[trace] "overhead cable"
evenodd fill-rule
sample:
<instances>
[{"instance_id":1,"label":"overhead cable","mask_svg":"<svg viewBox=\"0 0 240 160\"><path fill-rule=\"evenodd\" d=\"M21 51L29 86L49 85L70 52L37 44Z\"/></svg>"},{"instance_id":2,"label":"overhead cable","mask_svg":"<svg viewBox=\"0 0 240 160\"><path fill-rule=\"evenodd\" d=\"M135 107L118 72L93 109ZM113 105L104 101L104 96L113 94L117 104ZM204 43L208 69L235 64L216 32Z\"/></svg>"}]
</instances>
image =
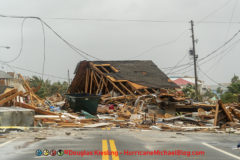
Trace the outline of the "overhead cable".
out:
<instances>
[{"instance_id":1,"label":"overhead cable","mask_svg":"<svg viewBox=\"0 0 240 160\"><path fill-rule=\"evenodd\" d=\"M73 50L80 55L86 59L89 60L86 56L88 56L97 60L101 60L100 59L96 57L91 55L88 53L78 48L66 40L52 28L52 27L39 17L29 16L18 16L2 15L0 13L0 17L9 18L26 18L37 19L39 20L48 28L60 39L66 44Z\"/></svg>"}]
</instances>

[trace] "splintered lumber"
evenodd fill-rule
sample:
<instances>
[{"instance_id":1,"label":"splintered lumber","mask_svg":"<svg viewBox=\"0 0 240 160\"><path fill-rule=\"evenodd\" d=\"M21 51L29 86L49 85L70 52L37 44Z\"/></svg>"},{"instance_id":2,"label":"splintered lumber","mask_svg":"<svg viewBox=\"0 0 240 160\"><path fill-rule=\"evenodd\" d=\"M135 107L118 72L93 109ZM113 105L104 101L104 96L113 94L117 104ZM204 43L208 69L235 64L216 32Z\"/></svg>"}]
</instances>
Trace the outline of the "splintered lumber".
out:
<instances>
[{"instance_id":1,"label":"splintered lumber","mask_svg":"<svg viewBox=\"0 0 240 160\"><path fill-rule=\"evenodd\" d=\"M214 126L217 126L217 123L219 111L219 105L217 103L215 114L214 122Z\"/></svg>"},{"instance_id":2,"label":"splintered lumber","mask_svg":"<svg viewBox=\"0 0 240 160\"><path fill-rule=\"evenodd\" d=\"M233 119L231 115L224 105L224 103L223 105L221 100L219 100L218 104L219 102L219 106L221 106L227 116L227 117L232 123Z\"/></svg>"},{"instance_id":3,"label":"splintered lumber","mask_svg":"<svg viewBox=\"0 0 240 160\"><path fill-rule=\"evenodd\" d=\"M93 71L91 69L91 73L90 80L91 78L90 83L90 90L89 92L91 95L92 91L93 79Z\"/></svg>"},{"instance_id":4,"label":"splintered lumber","mask_svg":"<svg viewBox=\"0 0 240 160\"><path fill-rule=\"evenodd\" d=\"M58 115L35 115L34 118L37 119L51 119L55 120L56 119L60 119L60 116Z\"/></svg>"},{"instance_id":5,"label":"splintered lumber","mask_svg":"<svg viewBox=\"0 0 240 160\"><path fill-rule=\"evenodd\" d=\"M224 122L224 123L228 121L233 122L233 118L229 111L228 111L224 105L223 105L221 100L219 100L216 108L214 121L214 125L216 126L220 124L220 122Z\"/></svg>"},{"instance_id":6,"label":"splintered lumber","mask_svg":"<svg viewBox=\"0 0 240 160\"><path fill-rule=\"evenodd\" d=\"M234 108L233 111L235 115L239 118L240 118L240 110Z\"/></svg>"},{"instance_id":7,"label":"splintered lumber","mask_svg":"<svg viewBox=\"0 0 240 160\"><path fill-rule=\"evenodd\" d=\"M38 96L33 92L33 90L28 83L23 77L20 73L19 76L22 80L24 85L24 89L25 88L27 92L29 92L30 97L31 101L31 103L34 103L33 97L38 103L43 104L44 104L44 101Z\"/></svg>"},{"instance_id":8,"label":"splintered lumber","mask_svg":"<svg viewBox=\"0 0 240 160\"><path fill-rule=\"evenodd\" d=\"M134 97L130 95L128 96L122 96L114 97L102 98L103 101L109 101L107 100L114 101L122 100L127 99L125 100L129 99L133 99Z\"/></svg>"},{"instance_id":9,"label":"splintered lumber","mask_svg":"<svg viewBox=\"0 0 240 160\"><path fill-rule=\"evenodd\" d=\"M69 113L62 113L62 115L69 117L76 120L80 120L80 118L79 117Z\"/></svg>"},{"instance_id":10,"label":"splintered lumber","mask_svg":"<svg viewBox=\"0 0 240 160\"><path fill-rule=\"evenodd\" d=\"M176 107L178 109L196 109L201 108L205 110L211 110L216 108L216 105L202 104L196 104L190 105L180 104L176 104L175 108Z\"/></svg>"},{"instance_id":11,"label":"splintered lumber","mask_svg":"<svg viewBox=\"0 0 240 160\"><path fill-rule=\"evenodd\" d=\"M205 108L203 107L210 107L215 108L216 106L217 105L204 104L193 104L193 106L197 106Z\"/></svg>"},{"instance_id":12,"label":"splintered lumber","mask_svg":"<svg viewBox=\"0 0 240 160\"><path fill-rule=\"evenodd\" d=\"M110 73L109 72L105 67L101 66L101 67L106 73Z\"/></svg>"},{"instance_id":13,"label":"splintered lumber","mask_svg":"<svg viewBox=\"0 0 240 160\"><path fill-rule=\"evenodd\" d=\"M57 123L59 127L71 127L69 128L74 127L81 127L84 125L82 124L77 124L73 123L69 122L71 123L67 122L61 122Z\"/></svg>"},{"instance_id":14,"label":"splintered lumber","mask_svg":"<svg viewBox=\"0 0 240 160\"><path fill-rule=\"evenodd\" d=\"M0 100L11 95L12 95L17 92L17 89L13 89L9 91L0 95Z\"/></svg>"},{"instance_id":15,"label":"splintered lumber","mask_svg":"<svg viewBox=\"0 0 240 160\"><path fill-rule=\"evenodd\" d=\"M22 94L21 90L20 92L17 92L10 96L5 98L0 101L0 105L1 105L9 101Z\"/></svg>"},{"instance_id":16,"label":"splintered lumber","mask_svg":"<svg viewBox=\"0 0 240 160\"><path fill-rule=\"evenodd\" d=\"M97 94L100 86L101 88L101 83L103 83L104 84L107 91L109 93L108 87L104 79L103 75L99 76L101 75L97 75L99 74L95 72L94 73L96 79L96 75L100 80L98 85L97 83L98 88L96 92Z\"/></svg>"},{"instance_id":17,"label":"splintered lumber","mask_svg":"<svg viewBox=\"0 0 240 160\"><path fill-rule=\"evenodd\" d=\"M120 85L132 95L135 97L136 97L133 92L128 89L124 84L121 83L123 82L119 82Z\"/></svg>"},{"instance_id":18,"label":"splintered lumber","mask_svg":"<svg viewBox=\"0 0 240 160\"><path fill-rule=\"evenodd\" d=\"M118 87L117 86L114 82L112 82L110 78L106 76L102 71L101 73L101 69L100 71L95 65L94 67L94 64L90 62L91 67L96 70L99 74L104 76L108 78L107 79L114 87L115 88L122 94L125 95L125 93Z\"/></svg>"},{"instance_id":19,"label":"splintered lumber","mask_svg":"<svg viewBox=\"0 0 240 160\"><path fill-rule=\"evenodd\" d=\"M96 74L93 74L94 79L96 83L97 87L99 87L99 84L96 77Z\"/></svg>"},{"instance_id":20,"label":"splintered lumber","mask_svg":"<svg viewBox=\"0 0 240 160\"><path fill-rule=\"evenodd\" d=\"M220 127L218 126L191 126L193 127L189 126L191 127L180 127L183 129L217 129Z\"/></svg>"},{"instance_id":21,"label":"splintered lumber","mask_svg":"<svg viewBox=\"0 0 240 160\"><path fill-rule=\"evenodd\" d=\"M40 109L33 105L23 103L17 102L16 101L15 105L23 108L31 109L35 110L36 113L46 115L58 115L60 114L49 111Z\"/></svg>"},{"instance_id":22,"label":"splintered lumber","mask_svg":"<svg viewBox=\"0 0 240 160\"><path fill-rule=\"evenodd\" d=\"M107 126L111 125L113 123L97 123L95 124L85 125L84 128L95 128Z\"/></svg>"},{"instance_id":23,"label":"splintered lumber","mask_svg":"<svg viewBox=\"0 0 240 160\"><path fill-rule=\"evenodd\" d=\"M86 69L86 74L85 87L85 93L87 93L88 89L88 81L89 75L88 77L89 73L89 69Z\"/></svg>"},{"instance_id":24,"label":"splintered lumber","mask_svg":"<svg viewBox=\"0 0 240 160\"><path fill-rule=\"evenodd\" d=\"M146 93L146 94L150 94L150 93L145 87L144 90Z\"/></svg>"}]
</instances>

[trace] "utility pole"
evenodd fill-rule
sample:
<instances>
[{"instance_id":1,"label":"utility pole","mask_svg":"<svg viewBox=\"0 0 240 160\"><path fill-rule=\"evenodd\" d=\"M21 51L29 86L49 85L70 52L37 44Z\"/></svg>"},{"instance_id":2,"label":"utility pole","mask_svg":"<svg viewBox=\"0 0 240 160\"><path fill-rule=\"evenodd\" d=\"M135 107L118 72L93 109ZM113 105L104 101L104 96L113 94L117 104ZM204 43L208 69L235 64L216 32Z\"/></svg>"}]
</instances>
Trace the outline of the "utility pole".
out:
<instances>
[{"instance_id":1,"label":"utility pole","mask_svg":"<svg viewBox=\"0 0 240 160\"><path fill-rule=\"evenodd\" d=\"M192 46L193 44L192 52L194 63L194 68L195 82L195 86L196 98L197 102L199 99L198 84L197 69L196 63L198 56L196 54L195 49L195 45L194 30L194 24L193 20L190 21L191 25L191 27L192 37L191 35L192 39Z\"/></svg>"}]
</instances>

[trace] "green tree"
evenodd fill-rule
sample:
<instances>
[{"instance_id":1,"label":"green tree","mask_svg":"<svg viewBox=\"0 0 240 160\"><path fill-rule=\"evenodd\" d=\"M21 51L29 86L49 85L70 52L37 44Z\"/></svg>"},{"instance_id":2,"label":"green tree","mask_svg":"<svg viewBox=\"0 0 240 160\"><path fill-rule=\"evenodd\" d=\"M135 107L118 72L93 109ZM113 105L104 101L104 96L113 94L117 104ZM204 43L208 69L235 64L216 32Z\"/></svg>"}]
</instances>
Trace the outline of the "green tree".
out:
<instances>
[{"instance_id":1,"label":"green tree","mask_svg":"<svg viewBox=\"0 0 240 160\"><path fill-rule=\"evenodd\" d=\"M231 83L228 87L228 91L222 94L221 97L222 101L225 103L238 102L238 96L240 93L240 81L238 76L234 75L234 76L231 81Z\"/></svg>"},{"instance_id":2,"label":"green tree","mask_svg":"<svg viewBox=\"0 0 240 160\"><path fill-rule=\"evenodd\" d=\"M63 83L59 82L54 82L51 86L51 92L50 90L51 94L59 93L63 95L64 94L65 94L68 88L68 84L65 80Z\"/></svg>"},{"instance_id":3,"label":"green tree","mask_svg":"<svg viewBox=\"0 0 240 160\"><path fill-rule=\"evenodd\" d=\"M185 95L185 96L189 97L193 99L196 97L195 89L193 85L189 84L187 84L186 87L185 86L182 90Z\"/></svg>"},{"instance_id":4,"label":"green tree","mask_svg":"<svg viewBox=\"0 0 240 160\"><path fill-rule=\"evenodd\" d=\"M221 99L223 103L228 103L237 102L238 100L238 99L237 95L230 92L225 92L225 93L221 95Z\"/></svg>"},{"instance_id":5,"label":"green tree","mask_svg":"<svg viewBox=\"0 0 240 160\"><path fill-rule=\"evenodd\" d=\"M234 76L231 80L231 83L234 83L238 81L239 79L239 77L234 74Z\"/></svg>"},{"instance_id":6,"label":"green tree","mask_svg":"<svg viewBox=\"0 0 240 160\"><path fill-rule=\"evenodd\" d=\"M42 80L40 77L34 76L29 80L30 87L37 88L39 88L36 93L39 97L44 98L48 96L50 96L54 94L59 93L62 95L64 95L66 92L68 88L68 83L65 81L61 83L62 82L57 82L51 83L51 81L47 79L48 80Z\"/></svg>"},{"instance_id":7,"label":"green tree","mask_svg":"<svg viewBox=\"0 0 240 160\"><path fill-rule=\"evenodd\" d=\"M213 93L212 90L208 89L207 90L203 95L203 96L211 99L211 98L216 97L216 94Z\"/></svg>"},{"instance_id":8,"label":"green tree","mask_svg":"<svg viewBox=\"0 0 240 160\"><path fill-rule=\"evenodd\" d=\"M223 94L223 91L221 87L218 87L216 91L220 96Z\"/></svg>"}]
</instances>

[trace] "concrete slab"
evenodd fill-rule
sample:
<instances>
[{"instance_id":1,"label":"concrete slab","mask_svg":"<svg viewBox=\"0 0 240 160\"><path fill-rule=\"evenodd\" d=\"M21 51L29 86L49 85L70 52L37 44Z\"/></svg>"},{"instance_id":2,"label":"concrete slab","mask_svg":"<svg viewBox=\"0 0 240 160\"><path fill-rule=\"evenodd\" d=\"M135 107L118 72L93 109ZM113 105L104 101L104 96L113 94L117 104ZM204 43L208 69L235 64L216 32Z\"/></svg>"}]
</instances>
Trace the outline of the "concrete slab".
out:
<instances>
[{"instance_id":1,"label":"concrete slab","mask_svg":"<svg viewBox=\"0 0 240 160\"><path fill-rule=\"evenodd\" d=\"M0 126L29 126L27 127L33 126L34 121L34 117L35 113L34 110L22 108L21 107L17 107L11 106L13 107L0 107Z\"/></svg>"}]
</instances>

